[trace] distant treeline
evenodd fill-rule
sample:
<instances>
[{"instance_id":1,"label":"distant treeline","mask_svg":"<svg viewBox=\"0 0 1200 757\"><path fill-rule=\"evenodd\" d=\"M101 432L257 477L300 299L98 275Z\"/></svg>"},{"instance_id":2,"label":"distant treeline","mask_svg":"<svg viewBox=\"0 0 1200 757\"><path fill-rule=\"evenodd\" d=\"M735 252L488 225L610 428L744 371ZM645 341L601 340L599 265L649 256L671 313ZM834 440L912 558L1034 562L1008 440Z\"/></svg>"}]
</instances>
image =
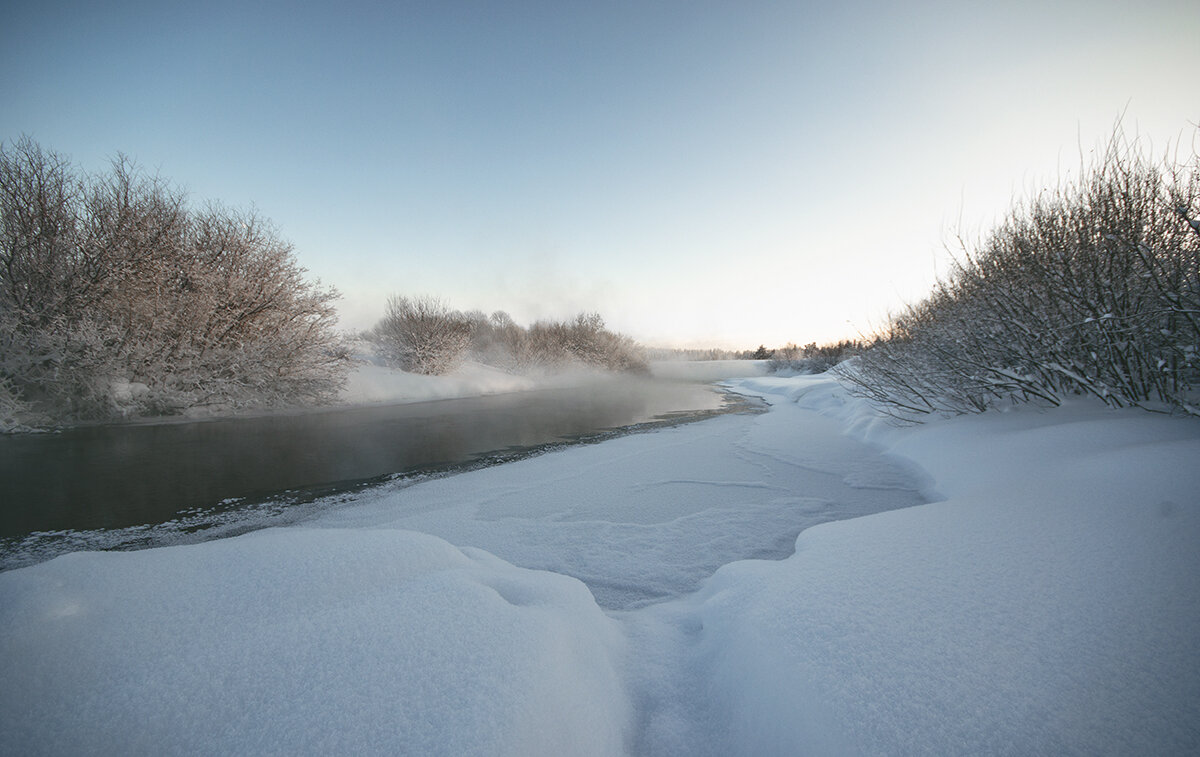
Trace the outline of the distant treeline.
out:
<instances>
[{"instance_id":1,"label":"distant treeline","mask_svg":"<svg viewBox=\"0 0 1200 757\"><path fill-rule=\"evenodd\" d=\"M454 311L436 298L394 296L389 299L384 317L363 337L374 345L377 354L389 365L412 373L439 374L452 370L466 358L506 370L525 373L559 370L575 366L623 372L648 372L646 352L629 337L609 331L599 313L583 313L568 321L539 321L528 327L519 326L504 310L487 315L480 311Z\"/></svg>"},{"instance_id":2,"label":"distant treeline","mask_svg":"<svg viewBox=\"0 0 1200 757\"><path fill-rule=\"evenodd\" d=\"M852 340L843 341L818 346L815 342L802 347L790 342L779 348L768 348L764 345L749 350L661 348L646 348L647 355L652 360L668 361L759 360L769 361L769 370L774 372L787 371L806 373L820 373L828 370L842 361L856 354L865 347L864 343Z\"/></svg>"},{"instance_id":3,"label":"distant treeline","mask_svg":"<svg viewBox=\"0 0 1200 757\"><path fill-rule=\"evenodd\" d=\"M818 345L814 342L802 347L792 343L772 351L764 357L768 360L768 369L773 372L790 372L810 374L823 373L833 368L844 361L861 353L866 347L865 343L854 340L843 340L836 343Z\"/></svg>"},{"instance_id":4,"label":"distant treeline","mask_svg":"<svg viewBox=\"0 0 1200 757\"><path fill-rule=\"evenodd\" d=\"M656 361L700 361L749 359L753 351L737 351L725 349L713 348L706 349L696 348L647 347L646 352L648 359Z\"/></svg>"}]
</instances>

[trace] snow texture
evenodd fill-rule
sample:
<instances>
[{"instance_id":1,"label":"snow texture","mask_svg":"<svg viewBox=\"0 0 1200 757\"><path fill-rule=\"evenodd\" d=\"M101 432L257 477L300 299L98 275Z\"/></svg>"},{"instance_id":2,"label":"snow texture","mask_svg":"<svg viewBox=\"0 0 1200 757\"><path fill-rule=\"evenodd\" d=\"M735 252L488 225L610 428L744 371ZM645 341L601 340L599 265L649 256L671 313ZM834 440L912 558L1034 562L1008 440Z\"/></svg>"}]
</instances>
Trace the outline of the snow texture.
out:
<instances>
[{"instance_id":1,"label":"snow texture","mask_svg":"<svg viewBox=\"0 0 1200 757\"><path fill-rule=\"evenodd\" d=\"M713 697L705 705L720 718L687 730L686 751L692 754L1196 754L1200 744L1200 556L1195 547L1200 533L1200 428L1193 422L1080 404L1050 413L1023 409L1000 415L973 416L902 431L881 425L850 404L828 383L799 381L797 387L766 381L746 389L785 392L804 405L833 414L928 471L946 499L933 504L815 528L799 536L794 557L778 563L742 562L725 566L675 613L700 630L684 667L702 670Z\"/></svg>"},{"instance_id":2,"label":"snow texture","mask_svg":"<svg viewBox=\"0 0 1200 757\"><path fill-rule=\"evenodd\" d=\"M616 624L601 613L582 584L564 576L518 569L482 552L458 549L437 538L409 532L291 529L272 529L206 544L123 553L74 554L0 577L3 619L0 751L9 754L256 754L599 755L620 753L629 716L616 666L623 643Z\"/></svg>"},{"instance_id":3,"label":"snow texture","mask_svg":"<svg viewBox=\"0 0 1200 757\"><path fill-rule=\"evenodd\" d=\"M125 553L76 553L0 576L0 752L18 754L128 753L793 755L798 754L1194 754L1200 752L1200 443L1200 422L1082 403L1042 412L1028 408L895 428L822 376L731 381L739 391L767 398L770 410L621 438L366 496L305 523L202 544Z\"/></svg>"},{"instance_id":4,"label":"snow texture","mask_svg":"<svg viewBox=\"0 0 1200 757\"><path fill-rule=\"evenodd\" d=\"M453 543L482 548L514 564L572 575L586 582L603 608L628 609L695 591L721 564L746 557L784 558L790 554L800 530L819 523L917 504L923 501L905 471L864 444L839 434L838 424L787 403L759 416L728 415L703 423L617 438L600 445L581 446L515 463L362 497L356 506L337 509L315 521L318 525L360 528L401 528L437 535ZM869 488L860 484L869 477L883 484ZM797 426L807 426L809 434L797 435Z\"/></svg>"}]
</instances>

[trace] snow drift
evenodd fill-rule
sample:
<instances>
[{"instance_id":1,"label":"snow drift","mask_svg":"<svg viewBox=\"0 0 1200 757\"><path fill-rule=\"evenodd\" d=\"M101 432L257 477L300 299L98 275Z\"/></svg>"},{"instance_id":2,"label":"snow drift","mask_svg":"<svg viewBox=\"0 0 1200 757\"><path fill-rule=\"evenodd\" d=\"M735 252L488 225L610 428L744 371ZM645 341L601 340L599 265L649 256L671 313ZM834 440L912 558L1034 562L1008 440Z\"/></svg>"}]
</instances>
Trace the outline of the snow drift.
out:
<instances>
[{"instance_id":1,"label":"snow drift","mask_svg":"<svg viewBox=\"0 0 1200 757\"><path fill-rule=\"evenodd\" d=\"M326 754L523 755L612 754L621 752L628 716L617 670L622 641L615 623L602 614L583 585L568 577L516 568L482 552L458 549L436 538L410 532L291 529L264 530L233 539L130 553L75 554L4 575L0 584L2 677L0 743L8 754Z\"/></svg>"}]
</instances>

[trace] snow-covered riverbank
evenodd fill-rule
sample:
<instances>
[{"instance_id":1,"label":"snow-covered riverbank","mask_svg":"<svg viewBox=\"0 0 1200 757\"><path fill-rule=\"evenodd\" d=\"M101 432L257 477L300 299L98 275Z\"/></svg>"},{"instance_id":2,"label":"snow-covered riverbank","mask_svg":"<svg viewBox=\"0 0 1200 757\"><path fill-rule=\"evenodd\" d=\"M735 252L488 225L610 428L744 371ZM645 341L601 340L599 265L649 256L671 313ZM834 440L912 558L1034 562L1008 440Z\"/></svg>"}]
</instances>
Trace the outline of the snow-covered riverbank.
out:
<instances>
[{"instance_id":1,"label":"snow-covered riverbank","mask_svg":"<svg viewBox=\"0 0 1200 757\"><path fill-rule=\"evenodd\" d=\"M917 753L1187 754L1200 748L1200 552L1200 423L1082 404L1048 412L1029 409L894 429L823 377L736 380L738 390L766 397L771 410L636 435L367 496L306 523L208 543L129 553L80 553L0 575L0 751L25 754L124 753L696 754Z\"/></svg>"}]
</instances>

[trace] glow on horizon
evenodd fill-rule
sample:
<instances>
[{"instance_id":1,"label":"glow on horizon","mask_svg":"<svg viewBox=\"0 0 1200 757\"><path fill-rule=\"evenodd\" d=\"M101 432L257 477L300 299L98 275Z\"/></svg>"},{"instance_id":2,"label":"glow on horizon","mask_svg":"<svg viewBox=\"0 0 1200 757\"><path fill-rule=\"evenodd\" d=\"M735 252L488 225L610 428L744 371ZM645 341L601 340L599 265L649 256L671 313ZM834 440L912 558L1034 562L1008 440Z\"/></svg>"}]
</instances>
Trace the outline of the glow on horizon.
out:
<instances>
[{"instance_id":1,"label":"glow on horizon","mask_svg":"<svg viewBox=\"0 0 1200 757\"><path fill-rule=\"evenodd\" d=\"M929 0L901 6L885 3L607 3L601 6L532 2L505 9L484 3L443 6L353 4L324 8L222 2L179 7L131 0L106 7L53 1L14 8L0 33L0 140L27 134L92 171L120 150L191 191L194 200L258 207L295 245L301 265L343 292L342 321L351 330L372 325L390 292L438 295L457 309L507 310L520 322L598 310L612 327L649 344L739 347L831 340L872 330L893 310L924 295L948 261L942 245L955 231L983 232L1010 204L1078 166L1079 154L1107 138L1118 115L1160 153L1174 140L1192 150L1200 102L1188 93L1191 72L1200 70L1200 5L1176 0L1131 5L1117 2L1012 3L994 7Z\"/></svg>"}]
</instances>

